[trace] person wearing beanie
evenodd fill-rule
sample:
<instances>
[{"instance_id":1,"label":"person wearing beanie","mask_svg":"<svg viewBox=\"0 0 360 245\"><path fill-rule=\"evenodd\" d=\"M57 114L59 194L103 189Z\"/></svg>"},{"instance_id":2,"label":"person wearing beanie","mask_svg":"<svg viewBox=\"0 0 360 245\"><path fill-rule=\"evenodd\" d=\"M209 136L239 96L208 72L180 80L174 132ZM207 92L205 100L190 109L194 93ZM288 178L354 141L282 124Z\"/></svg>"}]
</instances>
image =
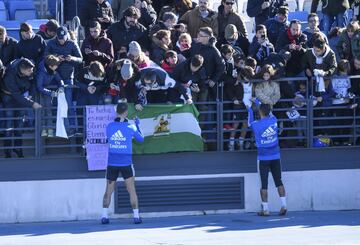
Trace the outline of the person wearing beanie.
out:
<instances>
[{"instance_id":1,"label":"person wearing beanie","mask_svg":"<svg viewBox=\"0 0 360 245\"><path fill-rule=\"evenodd\" d=\"M281 32L286 31L284 30L288 28L289 25L288 16L289 11L287 6L281 6L278 10L276 16L270 19L266 20L264 25L265 25L267 30L269 41L274 45L275 45L278 37Z\"/></svg>"},{"instance_id":2,"label":"person wearing beanie","mask_svg":"<svg viewBox=\"0 0 360 245\"><path fill-rule=\"evenodd\" d=\"M40 25L40 29L36 34L40 35L45 41L47 41L55 37L56 35L56 31L59 26L58 22L54 19L51 19L45 24Z\"/></svg>"},{"instance_id":3,"label":"person wearing beanie","mask_svg":"<svg viewBox=\"0 0 360 245\"><path fill-rule=\"evenodd\" d=\"M144 50L149 50L149 44L150 44L148 36L148 32L146 28L137 21L141 15L140 10L133 6L129 6L124 12L124 17L119 21L112 24L107 31L108 37L112 40L114 48L115 59L125 58L128 51L128 46L131 41L137 41Z\"/></svg>"},{"instance_id":4,"label":"person wearing beanie","mask_svg":"<svg viewBox=\"0 0 360 245\"><path fill-rule=\"evenodd\" d=\"M43 60L46 47L46 43L42 37L34 33L31 25L25 22L20 24L20 40L17 44L17 57L20 58L22 57L27 58L31 60L37 65Z\"/></svg>"},{"instance_id":5,"label":"person wearing beanie","mask_svg":"<svg viewBox=\"0 0 360 245\"><path fill-rule=\"evenodd\" d=\"M218 39L220 40L224 39L225 30L228 25L231 24L235 26L239 36L243 36L246 40L248 37L244 19L236 12L235 7L236 1L234 0L221 0L221 4L218 8L218 24L219 32Z\"/></svg>"},{"instance_id":6,"label":"person wearing beanie","mask_svg":"<svg viewBox=\"0 0 360 245\"><path fill-rule=\"evenodd\" d=\"M128 56L131 56L135 58L139 57L141 52L142 52L141 48L139 43L135 41L133 41L129 43Z\"/></svg>"},{"instance_id":7,"label":"person wearing beanie","mask_svg":"<svg viewBox=\"0 0 360 245\"><path fill-rule=\"evenodd\" d=\"M135 124L129 122L128 117L128 106L126 102L122 102L117 105L116 110L117 116L114 122L109 123L106 129L106 133L108 145L108 163L106 173L106 190L103 197L103 210L101 218L101 224L109 224L108 209L111 202L111 197L116 185L116 181L120 174L124 180L125 185L130 197L130 203L133 210L133 220L134 224L139 224L143 222L139 214L139 208L138 199L135 187L135 172L132 157L133 138L138 142L144 142L144 137L140 129L140 121L138 117L134 119Z\"/></svg>"},{"instance_id":8,"label":"person wearing beanie","mask_svg":"<svg viewBox=\"0 0 360 245\"><path fill-rule=\"evenodd\" d=\"M109 85L105 98L105 104L115 104L122 100L124 100L130 103L134 103L137 97L137 93L135 85L135 82L140 79L140 75L138 66L133 62L129 59L121 59L116 61L107 67L106 72L106 79Z\"/></svg>"},{"instance_id":9,"label":"person wearing beanie","mask_svg":"<svg viewBox=\"0 0 360 245\"><path fill-rule=\"evenodd\" d=\"M85 66L87 66L93 61L98 61L105 67L110 64L113 60L114 56L113 45L110 39L106 37L106 33L101 30L101 26L99 22L94 21L90 23L89 28L90 36L86 37L82 44L81 48L81 52L84 58Z\"/></svg>"},{"instance_id":10,"label":"person wearing beanie","mask_svg":"<svg viewBox=\"0 0 360 245\"><path fill-rule=\"evenodd\" d=\"M238 53L247 55L248 53L249 46L250 44L248 39L244 36L240 34L239 34L238 30L236 26L232 24L228 24L225 28L224 35L225 36L216 43L216 44L219 50L220 49L222 45L227 44L232 46L232 47L235 51L235 53Z\"/></svg>"}]
</instances>

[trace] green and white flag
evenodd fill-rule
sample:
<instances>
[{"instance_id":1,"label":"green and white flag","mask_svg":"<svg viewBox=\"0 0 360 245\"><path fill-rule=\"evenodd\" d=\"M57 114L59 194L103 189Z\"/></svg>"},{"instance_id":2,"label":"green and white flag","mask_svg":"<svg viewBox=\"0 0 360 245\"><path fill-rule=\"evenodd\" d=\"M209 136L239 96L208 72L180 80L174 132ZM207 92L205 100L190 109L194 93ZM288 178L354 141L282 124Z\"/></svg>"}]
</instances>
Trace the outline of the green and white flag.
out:
<instances>
[{"instance_id":1,"label":"green and white flag","mask_svg":"<svg viewBox=\"0 0 360 245\"><path fill-rule=\"evenodd\" d=\"M131 119L137 116L140 120L140 129L146 140L142 143L134 143L133 154L160 153L190 151L203 151L203 141L201 135L201 131L198 120L197 120L199 113L194 105L148 105L140 112L136 111L133 105L129 105L129 113L128 118Z\"/></svg>"}]
</instances>

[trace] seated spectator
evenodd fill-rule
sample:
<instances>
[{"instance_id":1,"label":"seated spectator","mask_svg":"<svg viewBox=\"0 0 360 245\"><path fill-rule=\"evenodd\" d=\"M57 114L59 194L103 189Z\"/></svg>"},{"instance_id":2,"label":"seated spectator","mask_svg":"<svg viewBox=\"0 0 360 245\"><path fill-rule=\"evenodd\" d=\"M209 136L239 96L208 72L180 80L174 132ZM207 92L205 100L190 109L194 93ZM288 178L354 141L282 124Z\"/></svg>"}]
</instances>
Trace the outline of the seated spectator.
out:
<instances>
[{"instance_id":1,"label":"seated spectator","mask_svg":"<svg viewBox=\"0 0 360 245\"><path fill-rule=\"evenodd\" d=\"M315 13L310 13L308 16L308 26L303 32L307 37L308 43L307 41L307 46L308 48L312 48L313 44L312 46L313 37L314 33L319 33L325 40L328 45L328 40L325 34L321 32L319 28L319 24L320 24L318 15Z\"/></svg>"},{"instance_id":2,"label":"seated spectator","mask_svg":"<svg viewBox=\"0 0 360 245\"><path fill-rule=\"evenodd\" d=\"M161 63L160 67L166 71L167 73L171 74L174 68L180 63L178 57L177 53L176 52L172 50L167 50L169 51L166 51L164 60L161 61ZM184 60L185 59L181 60L184 61Z\"/></svg>"},{"instance_id":3,"label":"seated spectator","mask_svg":"<svg viewBox=\"0 0 360 245\"><path fill-rule=\"evenodd\" d=\"M180 54L186 58L190 58L190 49L192 44L192 40L190 35L187 33L182 33L179 37L174 48L175 51L179 54Z\"/></svg>"},{"instance_id":4,"label":"seated spectator","mask_svg":"<svg viewBox=\"0 0 360 245\"><path fill-rule=\"evenodd\" d=\"M19 119L25 116L25 110L10 110L16 108L25 108L23 107L38 109L42 106L32 100L35 87L32 81L33 70L35 66L29 59L22 58L20 59L14 60L6 70L1 89L1 96L4 107L11 109L5 111L5 117L9 119L4 123L6 124L5 137L10 137L8 138L17 137L14 141L14 146L11 139L4 140L4 146L8 148L5 151L5 158L11 158L11 150L20 158L24 157L22 149L22 136L23 120Z\"/></svg>"},{"instance_id":5,"label":"seated spectator","mask_svg":"<svg viewBox=\"0 0 360 245\"><path fill-rule=\"evenodd\" d=\"M345 17L345 13L348 8L349 10L349 1L347 0L339 0L335 1L321 0L322 4L323 22L323 31L327 36L333 24L335 18L335 26L341 27L345 27L346 20ZM310 13L316 13L319 2L319 0L313 0L312 2L311 9Z\"/></svg>"},{"instance_id":6,"label":"seated spectator","mask_svg":"<svg viewBox=\"0 0 360 245\"><path fill-rule=\"evenodd\" d=\"M164 60L165 56L165 53L172 48L171 39L171 32L166 30L160 30L154 34L152 38L152 47L151 58L156 64L160 65L162 60Z\"/></svg>"},{"instance_id":7,"label":"seated spectator","mask_svg":"<svg viewBox=\"0 0 360 245\"><path fill-rule=\"evenodd\" d=\"M19 58L24 57L22 58L27 58L33 61L35 65L39 64L42 59L44 58L44 54L46 46L46 43L42 37L34 33L31 25L25 22L20 24L20 40L17 44L17 57Z\"/></svg>"},{"instance_id":8,"label":"seated spectator","mask_svg":"<svg viewBox=\"0 0 360 245\"><path fill-rule=\"evenodd\" d=\"M280 87L278 83L273 81L272 80L273 75L274 77L275 72L271 65L264 65L258 75L259 78L264 80L263 81L256 84L255 89L255 97L259 99L261 103L265 104L269 104L272 108L280 99Z\"/></svg>"},{"instance_id":9,"label":"seated spectator","mask_svg":"<svg viewBox=\"0 0 360 245\"><path fill-rule=\"evenodd\" d=\"M139 111L143 110L143 105L150 103L162 103L167 102L168 98L166 93L161 93L163 90L164 92L170 88L175 88L185 99L186 103L191 104L192 102L188 95L186 89L182 85L171 78L166 72L161 69L157 68L145 68L140 71L141 76L140 80L136 82L136 86L139 92L138 95L138 101L136 102L135 109ZM160 92L151 93L155 91L159 91Z\"/></svg>"},{"instance_id":10,"label":"seated spectator","mask_svg":"<svg viewBox=\"0 0 360 245\"><path fill-rule=\"evenodd\" d=\"M210 0L200 0L199 2L199 6L194 9L190 10L183 15L180 19L179 22L184 23L188 26L188 32L191 36L192 38L196 38L199 30L203 27L210 27L213 31L215 37L219 36L218 35L218 24L217 13L210 8Z\"/></svg>"},{"instance_id":11,"label":"seated spectator","mask_svg":"<svg viewBox=\"0 0 360 245\"><path fill-rule=\"evenodd\" d=\"M45 121L41 134L42 137L54 137L54 131L53 127L55 126L52 117L53 115L51 107L53 106L53 99L57 97L59 87L63 92L64 86L64 82L57 71L58 65L59 67L60 62L59 58L58 58L53 55L49 55L45 57L44 61L40 63L37 74L36 82L37 90L40 94L40 101L41 105L45 107L42 111L43 115L48 118Z\"/></svg>"},{"instance_id":12,"label":"seated spectator","mask_svg":"<svg viewBox=\"0 0 360 245\"><path fill-rule=\"evenodd\" d=\"M120 101L125 101L129 103L135 103L137 100L137 91L134 83L140 79L140 74L138 66L135 63L128 59L122 59L116 61L109 66L106 71L106 79L109 84L109 88L107 91L105 98L105 104L116 104Z\"/></svg>"},{"instance_id":13,"label":"seated spectator","mask_svg":"<svg viewBox=\"0 0 360 245\"><path fill-rule=\"evenodd\" d=\"M149 58L142 50L140 46L136 41L132 41L129 45L129 50L127 56L130 60L131 60L141 69L148 67L153 67L158 65L151 60Z\"/></svg>"},{"instance_id":14,"label":"seated spectator","mask_svg":"<svg viewBox=\"0 0 360 245\"><path fill-rule=\"evenodd\" d=\"M270 53L274 52L274 47L270 42L267 37L266 28L264 25L258 25L256 28L256 34L251 44L250 45L249 51L249 55L255 58L258 64L261 66L264 61L270 54Z\"/></svg>"},{"instance_id":15,"label":"seated spectator","mask_svg":"<svg viewBox=\"0 0 360 245\"><path fill-rule=\"evenodd\" d=\"M295 19L291 21L289 27L286 31L281 33L276 43L275 50L278 53L282 49L291 53L291 58L288 63L286 68L286 72L287 76L303 76L303 72L304 68L301 62L306 51L307 45L307 39L306 35L301 32L301 25L300 21Z\"/></svg>"},{"instance_id":16,"label":"seated spectator","mask_svg":"<svg viewBox=\"0 0 360 245\"><path fill-rule=\"evenodd\" d=\"M221 4L218 8L218 29L219 27L218 34L219 32L218 39L220 40L224 40L225 38L225 29L227 25L232 24L235 26L238 32L238 35L248 38L247 29L246 31L245 21L236 11L234 7L237 1L233 0L221 0Z\"/></svg>"},{"instance_id":17,"label":"seated spectator","mask_svg":"<svg viewBox=\"0 0 360 245\"><path fill-rule=\"evenodd\" d=\"M236 53L245 54L243 55L248 55L249 45L250 45L249 41L247 37L243 36L243 34L239 33L235 25L231 24L228 24L225 28L224 38L219 40L217 43L217 47L221 48L221 45L226 44L228 44L232 46Z\"/></svg>"},{"instance_id":18,"label":"seated spectator","mask_svg":"<svg viewBox=\"0 0 360 245\"><path fill-rule=\"evenodd\" d=\"M13 61L17 56L16 51L17 53L17 40L16 40L13 38L8 36L7 33L6 28L5 28L2 26L0 26L0 47L1 45L0 52L0 59L5 67L9 65L11 61Z\"/></svg>"},{"instance_id":19,"label":"seated spectator","mask_svg":"<svg viewBox=\"0 0 360 245\"><path fill-rule=\"evenodd\" d=\"M107 30L114 21L114 18L112 10L110 3L106 0L89 0L84 5L80 13L80 17L82 25L85 29L86 36L90 35L89 30L90 25L93 21L97 21L100 23L102 31L103 30Z\"/></svg>"},{"instance_id":20,"label":"seated spectator","mask_svg":"<svg viewBox=\"0 0 360 245\"><path fill-rule=\"evenodd\" d=\"M352 47L352 39L354 35L360 28L360 27L357 21L353 21L348 24L346 28L342 30L340 35L339 40L336 46L337 51L341 59L346 59L351 60L353 56Z\"/></svg>"},{"instance_id":21,"label":"seated spectator","mask_svg":"<svg viewBox=\"0 0 360 245\"><path fill-rule=\"evenodd\" d=\"M213 35L212 29L208 27L203 27L199 29L197 37L197 42L193 44L190 50L191 57L197 54L201 55L204 59L204 67L208 78L206 84L208 85L209 93L211 100L216 99L217 89L221 77L224 71L225 67L224 62L218 49L214 45L215 39Z\"/></svg>"},{"instance_id":22,"label":"seated spectator","mask_svg":"<svg viewBox=\"0 0 360 245\"><path fill-rule=\"evenodd\" d=\"M276 16L270 19L266 20L264 25L265 25L267 30L269 41L274 45L275 45L278 37L279 37L280 33L284 32L288 27L289 25L288 16L289 10L286 6L282 6L278 8Z\"/></svg>"},{"instance_id":23,"label":"seated spectator","mask_svg":"<svg viewBox=\"0 0 360 245\"><path fill-rule=\"evenodd\" d=\"M59 26L59 24L55 19L51 19L45 24L40 25L40 29L36 34L40 35L45 41L47 41L55 37L56 35L56 31Z\"/></svg>"},{"instance_id":24,"label":"seated spectator","mask_svg":"<svg viewBox=\"0 0 360 245\"><path fill-rule=\"evenodd\" d=\"M89 65L92 61L98 61L105 67L110 64L113 60L114 56L113 46L111 40L107 38L105 33L101 31L101 27L99 22L95 21L89 24L90 31L90 35L83 41L81 48L81 52L84 58L85 67Z\"/></svg>"},{"instance_id":25,"label":"seated spectator","mask_svg":"<svg viewBox=\"0 0 360 245\"><path fill-rule=\"evenodd\" d=\"M76 85L79 87L77 104L81 106L82 105L97 105L101 104L103 95L107 87L105 80L105 72L104 68L100 62L96 61L92 61L89 66L83 68L79 73L77 77L77 81Z\"/></svg>"},{"instance_id":26,"label":"seated spectator","mask_svg":"<svg viewBox=\"0 0 360 245\"><path fill-rule=\"evenodd\" d=\"M149 42L147 34L147 29L137 21L140 17L140 10L134 7L135 6L131 6L125 10L123 19L115 23L110 26L107 32L108 37L110 38L113 43L115 58L116 59L122 58L126 58L127 50L128 46L131 41L136 41L147 51L149 47Z\"/></svg>"},{"instance_id":27,"label":"seated spectator","mask_svg":"<svg viewBox=\"0 0 360 245\"><path fill-rule=\"evenodd\" d=\"M147 29L153 27L151 26L155 25L157 17L157 13L156 12L152 6L152 1L150 0L134 0L134 6L140 10L141 14L141 16L139 20L139 23L146 27Z\"/></svg>"}]
</instances>

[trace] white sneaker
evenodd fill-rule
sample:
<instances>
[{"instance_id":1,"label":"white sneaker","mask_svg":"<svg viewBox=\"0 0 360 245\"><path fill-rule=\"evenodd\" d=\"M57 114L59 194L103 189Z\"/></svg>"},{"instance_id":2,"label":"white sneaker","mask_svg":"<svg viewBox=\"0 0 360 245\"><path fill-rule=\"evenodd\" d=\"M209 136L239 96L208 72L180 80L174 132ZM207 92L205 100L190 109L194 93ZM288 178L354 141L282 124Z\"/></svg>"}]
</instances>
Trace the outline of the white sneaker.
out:
<instances>
[{"instance_id":1,"label":"white sneaker","mask_svg":"<svg viewBox=\"0 0 360 245\"><path fill-rule=\"evenodd\" d=\"M47 137L48 135L47 130L45 129L43 129L41 133L41 137Z\"/></svg>"},{"instance_id":2,"label":"white sneaker","mask_svg":"<svg viewBox=\"0 0 360 245\"><path fill-rule=\"evenodd\" d=\"M235 149L235 145L233 144L228 144L228 151L234 151Z\"/></svg>"}]
</instances>

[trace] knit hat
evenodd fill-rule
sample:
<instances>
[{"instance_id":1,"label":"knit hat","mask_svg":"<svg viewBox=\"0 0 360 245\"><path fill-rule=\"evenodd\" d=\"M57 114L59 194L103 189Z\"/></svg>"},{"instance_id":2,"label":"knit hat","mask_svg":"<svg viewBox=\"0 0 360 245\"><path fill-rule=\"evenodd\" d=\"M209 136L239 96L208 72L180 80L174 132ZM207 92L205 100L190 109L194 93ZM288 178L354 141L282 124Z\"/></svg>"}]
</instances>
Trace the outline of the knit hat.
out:
<instances>
[{"instance_id":1,"label":"knit hat","mask_svg":"<svg viewBox=\"0 0 360 245\"><path fill-rule=\"evenodd\" d=\"M129 59L125 59L120 71L121 73L122 78L125 80L126 80L130 79L133 75L133 70L131 61Z\"/></svg>"},{"instance_id":2,"label":"knit hat","mask_svg":"<svg viewBox=\"0 0 360 245\"><path fill-rule=\"evenodd\" d=\"M133 55L131 56L138 57L140 55L141 51L142 51L140 46L138 42L134 41L133 41L129 43L129 48L128 55Z\"/></svg>"},{"instance_id":3,"label":"knit hat","mask_svg":"<svg viewBox=\"0 0 360 245\"><path fill-rule=\"evenodd\" d=\"M226 40L236 40L238 37L238 31L235 25L231 24L228 24L225 28L225 35L224 35Z\"/></svg>"}]
</instances>

